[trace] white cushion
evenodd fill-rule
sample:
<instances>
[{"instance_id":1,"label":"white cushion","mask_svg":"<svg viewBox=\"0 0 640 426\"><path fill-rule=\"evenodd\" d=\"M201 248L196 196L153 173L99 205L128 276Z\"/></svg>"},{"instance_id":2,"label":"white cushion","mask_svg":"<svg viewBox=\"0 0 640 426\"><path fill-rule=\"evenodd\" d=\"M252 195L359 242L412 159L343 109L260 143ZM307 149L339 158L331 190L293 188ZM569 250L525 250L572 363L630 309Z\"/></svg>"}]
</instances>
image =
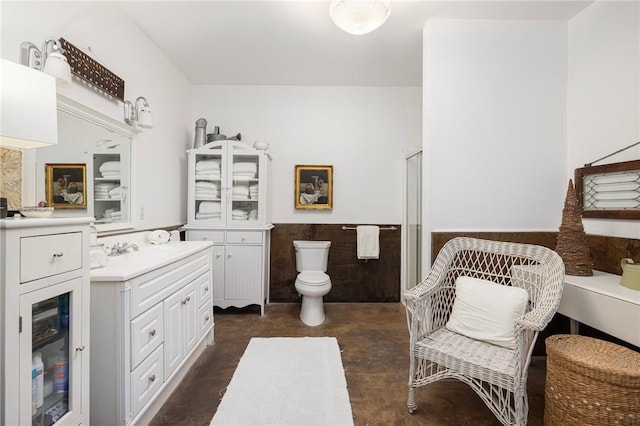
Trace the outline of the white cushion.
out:
<instances>
[{"instance_id":1,"label":"white cushion","mask_svg":"<svg viewBox=\"0 0 640 426\"><path fill-rule=\"evenodd\" d=\"M468 337L511 349L515 348L514 321L525 313L528 301L528 292L522 288L507 286L476 278L461 276L456 279L456 297L450 318L445 327L454 332Z\"/></svg>"}]
</instances>

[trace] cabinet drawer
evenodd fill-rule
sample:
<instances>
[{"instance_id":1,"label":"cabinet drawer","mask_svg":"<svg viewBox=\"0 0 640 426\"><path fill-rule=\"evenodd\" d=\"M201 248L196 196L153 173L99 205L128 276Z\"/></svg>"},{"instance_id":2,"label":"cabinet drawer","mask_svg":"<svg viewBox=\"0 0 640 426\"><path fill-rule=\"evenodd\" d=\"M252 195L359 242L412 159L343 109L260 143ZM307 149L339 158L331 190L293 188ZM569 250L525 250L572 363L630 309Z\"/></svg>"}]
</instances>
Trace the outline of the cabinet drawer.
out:
<instances>
[{"instance_id":1,"label":"cabinet drawer","mask_svg":"<svg viewBox=\"0 0 640 426\"><path fill-rule=\"evenodd\" d=\"M197 293L198 307L200 307L204 304L210 301L212 298L213 287L212 282L212 273L207 273L197 279L195 284Z\"/></svg>"},{"instance_id":2,"label":"cabinet drawer","mask_svg":"<svg viewBox=\"0 0 640 426\"><path fill-rule=\"evenodd\" d=\"M227 231L227 243L232 244L262 244L262 232L250 231Z\"/></svg>"},{"instance_id":3,"label":"cabinet drawer","mask_svg":"<svg viewBox=\"0 0 640 426\"><path fill-rule=\"evenodd\" d=\"M133 416L134 418L146 404L154 397L158 390L162 387L164 379L163 372L163 345L161 345L153 351L151 355L144 360L131 374L131 379Z\"/></svg>"},{"instance_id":4,"label":"cabinet drawer","mask_svg":"<svg viewBox=\"0 0 640 426\"><path fill-rule=\"evenodd\" d=\"M224 243L224 231L204 230L187 230L187 240L192 241L211 241L215 244L220 244Z\"/></svg>"},{"instance_id":5,"label":"cabinet drawer","mask_svg":"<svg viewBox=\"0 0 640 426\"><path fill-rule=\"evenodd\" d=\"M131 363L133 369L162 343L164 338L163 307L161 303L159 304L134 319L131 323L131 337L132 343L131 354L132 358Z\"/></svg>"},{"instance_id":6,"label":"cabinet drawer","mask_svg":"<svg viewBox=\"0 0 640 426\"><path fill-rule=\"evenodd\" d=\"M82 268L82 232L72 232L74 233L57 234L28 237L24 237L20 239L20 282L22 283Z\"/></svg>"},{"instance_id":7,"label":"cabinet drawer","mask_svg":"<svg viewBox=\"0 0 640 426\"><path fill-rule=\"evenodd\" d=\"M206 305L201 307L198 312L199 324L199 337L203 336L211 327L213 324L213 308L211 304Z\"/></svg>"},{"instance_id":8,"label":"cabinet drawer","mask_svg":"<svg viewBox=\"0 0 640 426\"><path fill-rule=\"evenodd\" d=\"M132 295L131 316L134 317L156 305L156 304L205 273L210 271L211 265L211 256L209 250L197 255L175 262L144 275L133 280L132 285Z\"/></svg>"}]
</instances>

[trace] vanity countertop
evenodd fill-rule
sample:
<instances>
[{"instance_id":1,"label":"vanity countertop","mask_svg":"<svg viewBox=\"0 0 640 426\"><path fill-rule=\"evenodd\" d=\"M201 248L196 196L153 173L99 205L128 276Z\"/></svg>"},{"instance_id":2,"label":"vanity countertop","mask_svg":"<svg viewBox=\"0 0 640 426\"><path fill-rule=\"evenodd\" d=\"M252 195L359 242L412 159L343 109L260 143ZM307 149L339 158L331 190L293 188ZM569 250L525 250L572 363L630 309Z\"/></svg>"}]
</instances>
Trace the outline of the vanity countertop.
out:
<instances>
[{"instance_id":1,"label":"vanity countertop","mask_svg":"<svg viewBox=\"0 0 640 426\"><path fill-rule=\"evenodd\" d=\"M141 245L138 251L131 251L126 254L115 256L108 256L108 263L106 267L91 269L90 273L91 281L126 281L174 262L206 249L214 244L210 241L182 241L163 244L153 245Z\"/></svg>"}]
</instances>

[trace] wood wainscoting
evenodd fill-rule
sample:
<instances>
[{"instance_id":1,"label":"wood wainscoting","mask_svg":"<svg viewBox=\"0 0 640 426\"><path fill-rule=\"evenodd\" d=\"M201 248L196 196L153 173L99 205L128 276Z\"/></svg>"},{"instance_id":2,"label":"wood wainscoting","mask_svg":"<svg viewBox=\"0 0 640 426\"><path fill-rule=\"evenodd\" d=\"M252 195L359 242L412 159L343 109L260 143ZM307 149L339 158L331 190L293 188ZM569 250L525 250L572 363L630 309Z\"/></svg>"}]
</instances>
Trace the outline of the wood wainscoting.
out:
<instances>
[{"instance_id":1,"label":"wood wainscoting","mask_svg":"<svg viewBox=\"0 0 640 426\"><path fill-rule=\"evenodd\" d=\"M622 258L632 258L636 262L640 262L640 239L636 239L593 235L586 235L586 240L590 252L590 256L593 263L593 269L619 275L623 274L620 263ZM464 236L490 240L534 244L554 249L556 245L557 232L432 232L432 263L439 251L446 242L455 237Z\"/></svg>"},{"instance_id":2,"label":"wood wainscoting","mask_svg":"<svg viewBox=\"0 0 640 426\"><path fill-rule=\"evenodd\" d=\"M299 303L299 297L293 285L297 276L293 240L322 240L331 241L327 274L331 277L332 288L328 295L324 297L324 302L345 302L349 303L366 302L400 302L401 256L401 226L396 224L381 224L380 227L397 227L394 231L380 230L380 259L364 261L357 259L356 230L342 230L342 226L356 227L350 224L275 224L271 234L270 302L291 303Z\"/></svg>"}]
</instances>

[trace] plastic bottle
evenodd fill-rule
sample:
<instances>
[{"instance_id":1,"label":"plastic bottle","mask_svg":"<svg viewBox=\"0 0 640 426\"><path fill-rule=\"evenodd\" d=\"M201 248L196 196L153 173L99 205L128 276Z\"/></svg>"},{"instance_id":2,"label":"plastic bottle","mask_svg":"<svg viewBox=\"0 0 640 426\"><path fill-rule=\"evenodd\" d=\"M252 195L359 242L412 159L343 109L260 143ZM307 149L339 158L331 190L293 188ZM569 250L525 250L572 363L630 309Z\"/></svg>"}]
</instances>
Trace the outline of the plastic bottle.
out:
<instances>
[{"instance_id":1,"label":"plastic bottle","mask_svg":"<svg viewBox=\"0 0 640 426\"><path fill-rule=\"evenodd\" d=\"M44 402L44 365L42 361L42 357L40 352L36 352L32 354L32 398L33 404L36 409L42 406Z\"/></svg>"},{"instance_id":2,"label":"plastic bottle","mask_svg":"<svg viewBox=\"0 0 640 426\"><path fill-rule=\"evenodd\" d=\"M53 391L56 393L64 393L68 392L68 363L67 359L63 357L58 357L53 366Z\"/></svg>"}]
</instances>

